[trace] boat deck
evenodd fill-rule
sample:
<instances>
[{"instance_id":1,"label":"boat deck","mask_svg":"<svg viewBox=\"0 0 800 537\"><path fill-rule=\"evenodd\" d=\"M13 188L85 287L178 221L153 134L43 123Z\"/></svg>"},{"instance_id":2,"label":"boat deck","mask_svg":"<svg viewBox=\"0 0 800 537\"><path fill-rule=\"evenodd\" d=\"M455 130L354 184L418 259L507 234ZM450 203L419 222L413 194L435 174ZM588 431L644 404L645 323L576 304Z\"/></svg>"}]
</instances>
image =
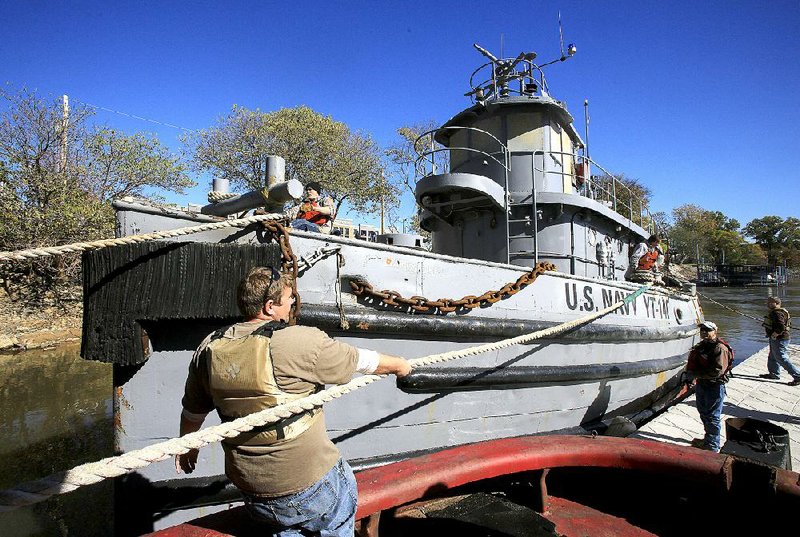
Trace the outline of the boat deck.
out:
<instances>
[{"instance_id":1,"label":"boat deck","mask_svg":"<svg viewBox=\"0 0 800 537\"><path fill-rule=\"evenodd\" d=\"M765 529L765 524L782 524L779 518L729 517L723 520L695 518L699 509L721 508L768 510L777 500L786 510L796 509L793 498L799 498L797 474L779 468L776 474L753 473L752 468L728 465L728 457L686 447L692 438L702 436L703 432L693 394L645 425L631 437L675 445L659 448L650 443L610 437L566 436L537 436L501 439L454 448L358 473L360 526L375 536L379 521L369 516L387 509L389 513L380 522L381 535L449 535L455 530L461 535L672 535L681 532L686 520L714 525L698 533L742 533L744 525L756 523L759 527L743 534L773 534L777 528ZM753 418L770 422L789 431L793 468L800 468L800 387L787 386L788 374L778 382L757 377L766 371L767 348L735 365L733 379L729 382L722 417ZM239 507L154 533L160 537L227 537L259 534ZM512 501L514 487L499 495L460 486L484 479L500 487L497 476L519 474L523 467L529 472L546 468L551 488L544 487L545 517L537 507L528 505L534 488L519 488L526 502ZM720 474L731 480L730 496L714 500L721 489L715 485ZM644 496L639 493L651 479L658 479L661 486ZM800 361L800 346L790 346L791 359ZM786 494L778 500L772 495L777 489ZM663 517L665 508L676 516ZM660 469L652 475L645 470ZM421 498L436 489L430 498ZM699 483L711 484L706 490Z\"/></svg>"},{"instance_id":2,"label":"boat deck","mask_svg":"<svg viewBox=\"0 0 800 537\"><path fill-rule=\"evenodd\" d=\"M800 469L800 386L787 386L791 378L783 369L780 380L763 379L758 376L767 372L766 364L769 348L767 347L734 366L733 372L734 376L726 386L727 392L723 408L723 421L721 445L726 443L724 419L732 417L741 418L747 417L767 421L786 429L789 433L793 469ZM685 445L690 443L693 438L703 437L703 427L696 409L695 396L692 395L641 427L632 437ZM795 364L800 363L800 345L790 345L790 357Z\"/></svg>"}]
</instances>

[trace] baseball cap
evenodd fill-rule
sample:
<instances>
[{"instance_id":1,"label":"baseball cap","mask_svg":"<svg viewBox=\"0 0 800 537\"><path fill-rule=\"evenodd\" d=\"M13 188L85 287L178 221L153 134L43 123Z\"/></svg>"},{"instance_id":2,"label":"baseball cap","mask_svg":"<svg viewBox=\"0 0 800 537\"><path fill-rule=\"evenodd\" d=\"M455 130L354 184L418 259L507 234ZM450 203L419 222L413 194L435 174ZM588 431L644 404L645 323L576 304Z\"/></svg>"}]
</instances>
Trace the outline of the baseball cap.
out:
<instances>
[{"instance_id":1,"label":"baseball cap","mask_svg":"<svg viewBox=\"0 0 800 537\"><path fill-rule=\"evenodd\" d=\"M710 321L704 321L697 326L700 328L704 328L710 331L717 331L718 329L717 325L714 323Z\"/></svg>"}]
</instances>

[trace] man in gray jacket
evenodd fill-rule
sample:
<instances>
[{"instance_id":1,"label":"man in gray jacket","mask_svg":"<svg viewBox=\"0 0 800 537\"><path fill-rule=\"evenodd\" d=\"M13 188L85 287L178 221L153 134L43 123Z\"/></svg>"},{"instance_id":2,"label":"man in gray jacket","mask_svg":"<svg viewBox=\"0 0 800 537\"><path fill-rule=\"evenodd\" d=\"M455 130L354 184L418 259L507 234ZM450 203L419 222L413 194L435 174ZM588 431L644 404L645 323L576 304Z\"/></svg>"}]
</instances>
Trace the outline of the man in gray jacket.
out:
<instances>
[{"instance_id":1,"label":"man in gray jacket","mask_svg":"<svg viewBox=\"0 0 800 537\"><path fill-rule=\"evenodd\" d=\"M733 352L730 346L718 337L718 329L716 324L710 321L703 321L699 326L701 341L692 348L689 355L686 368L687 373L695 380L695 387L696 405L704 427L705 437L693 439L691 443L695 447L720 452L721 417L724 400L726 393L725 384L729 381L733 358Z\"/></svg>"}]
</instances>

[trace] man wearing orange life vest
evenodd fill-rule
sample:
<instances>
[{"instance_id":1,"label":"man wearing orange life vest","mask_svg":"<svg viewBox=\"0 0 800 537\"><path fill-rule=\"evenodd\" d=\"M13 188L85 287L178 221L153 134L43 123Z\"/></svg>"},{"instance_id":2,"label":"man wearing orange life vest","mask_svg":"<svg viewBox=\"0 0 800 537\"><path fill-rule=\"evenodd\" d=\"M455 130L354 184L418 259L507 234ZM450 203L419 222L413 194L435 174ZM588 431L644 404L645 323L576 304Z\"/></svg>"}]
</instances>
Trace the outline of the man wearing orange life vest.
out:
<instances>
[{"instance_id":1,"label":"man wearing orange life vest","mask_svg":"<svg viewBox=\"0 0 800 537\"><path fill-rule=\"evenodd\" d=\"M303 201L299 206L293 207L289 210L288 214L292 219L291 228L307 231L319 232L329 234L332 227L332 221L335 215L334 204L332 198L326 197L320 200L320 194L322 190L322 186L319 182L313 181L306 184L306 192Z\"/></svg>"},{"instance_id":2,"label":"man wearing orange life vest","mask_svg":"<svg viewBox=\"0 0 800 537\"><path fill-rule=\"evenodd\" d=\"M635 271L650 271L657 272L660 261L658 256L663 256L663 252L660 247L660 238L656 235L651 235L646 242L639 243L630 257L630 265L626 276L629 280Z\"/></svg>"}]
</instances>

